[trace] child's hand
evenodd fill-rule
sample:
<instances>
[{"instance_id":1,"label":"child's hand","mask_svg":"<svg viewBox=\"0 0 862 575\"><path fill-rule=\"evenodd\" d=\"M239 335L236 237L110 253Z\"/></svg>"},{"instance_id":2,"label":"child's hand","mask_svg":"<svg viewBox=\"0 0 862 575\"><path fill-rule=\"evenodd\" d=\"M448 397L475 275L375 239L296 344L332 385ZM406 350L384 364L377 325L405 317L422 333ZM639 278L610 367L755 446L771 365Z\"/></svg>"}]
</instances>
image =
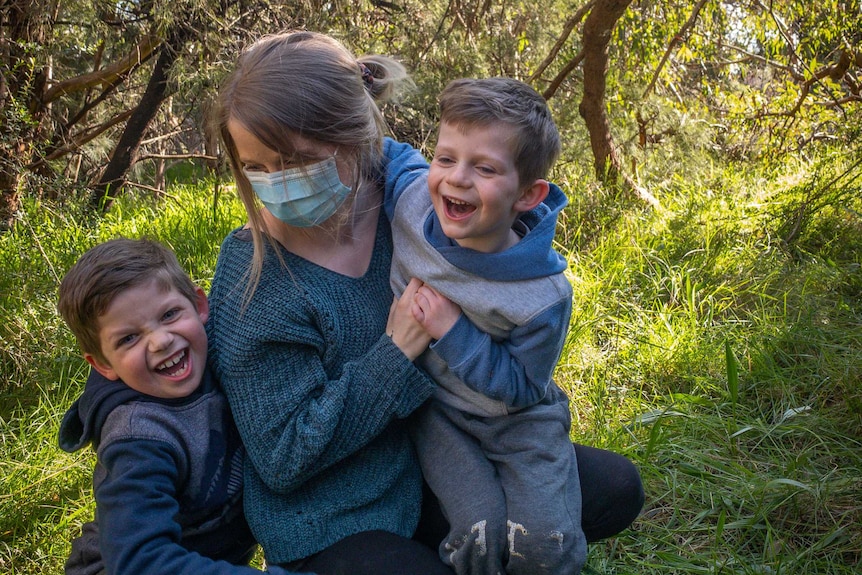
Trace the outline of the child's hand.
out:
<instances>
[{"instance_id":1,"label":"child's hand","mask_svg":"<svg viewBox=\"0 0 862 575\"><path fill-rule=\"evenodd\" d=\"M414 277L406 287L400 299L395 299L391 307L386 329L386 333L405 355L412 361L418 357L429 345L431 336L416 319L411 309L418 289L424 284Z\"/></svg>"},{"instance_id":2,"label":"child's hand","mask_svg":"<svg viewBox=\"0 0 862 575\"><path fill-rule=\"evenodd\" d=\"M461 308L428 285L422 284L418 289L413 299L412 311L415 318L434 339L440 339L454 326L461 314Z\"/></svg>"}]
</instances>

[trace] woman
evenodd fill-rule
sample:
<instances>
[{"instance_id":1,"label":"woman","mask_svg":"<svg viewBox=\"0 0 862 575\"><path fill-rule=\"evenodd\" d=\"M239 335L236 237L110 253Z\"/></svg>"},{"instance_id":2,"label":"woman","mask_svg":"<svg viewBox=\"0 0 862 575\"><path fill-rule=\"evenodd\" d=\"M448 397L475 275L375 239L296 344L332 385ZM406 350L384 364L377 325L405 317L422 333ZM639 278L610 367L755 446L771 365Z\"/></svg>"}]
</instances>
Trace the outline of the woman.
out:
<instances>
[{"instance_id":1,"label":"woman","mask_svg":"<svg viewBox=\"0 0 862 575\"><path fill-rule=\"evenodd\" d=\"M431 548L411 540L419 519L422 481L406 431L405 418L430 396L433 384L411 363L430 342L408 309L419 284L413 281L394 305L388 282L392 245L389 224L381 213L384 121L375 102L390 98L407 74L394 60L377 56L356 58L332 38L308 31L265 37L245 52L221 91L217 120L249 222L229 235L222 246L210 295L209 341L213 365L226 393L248 454L245 477L246 516L270 563L315 573L422 574L450 573ZM586 475L593 474L594 500L606 499L596 510L584 509L585 527L595 517L596 532L605 537L627 526L640 509L642 493L637 472L625 458L599 450L586 450ZM428 538L443 537L432 528L423 527ZM611 481L603 474L613 466Z\"/></svg>"}]
</instances>

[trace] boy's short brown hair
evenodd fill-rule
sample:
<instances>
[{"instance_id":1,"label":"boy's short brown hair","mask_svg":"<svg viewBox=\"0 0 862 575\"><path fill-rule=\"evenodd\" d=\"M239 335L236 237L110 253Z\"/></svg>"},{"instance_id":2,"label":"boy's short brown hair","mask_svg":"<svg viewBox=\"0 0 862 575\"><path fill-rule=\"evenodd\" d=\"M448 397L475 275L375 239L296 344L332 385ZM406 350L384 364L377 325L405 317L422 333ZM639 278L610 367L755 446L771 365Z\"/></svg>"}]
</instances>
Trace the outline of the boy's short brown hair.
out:
<instances>
[{"instance_id":1,"label":"boy's short brown hair","mask_svg":"<svg viewBox=\"0 0 862 575\"><path fill-rule=\"evenodd\" d=\"M460 79L450 82L441 93L439 100L441 121L465 130L473 126L483 127L499 122L507 124L514 130L514 139L511 143L520 184L527 185L538 179L545 179L559 156L561 147L558 131L544 98L528 85L515 79L498 77L482 79Z\"/></svg>"},{"instance_id":2,"label":"boy's short brown hair","mask_svg":"<svg viewBox=\"0 0 862 575\"><path fill-rule=\"evenodd\" d=\"M196 286L183 269L172 251L156 241L145 239L116 238L95 246L83 254L67 273L60 284L58 307L59 312L75 336L82 351L104 361L99 334L100 329L99 320L119 293L154 280L166 291L174 288L194 304L197 300Z\"/></svg>"}]
</instances>

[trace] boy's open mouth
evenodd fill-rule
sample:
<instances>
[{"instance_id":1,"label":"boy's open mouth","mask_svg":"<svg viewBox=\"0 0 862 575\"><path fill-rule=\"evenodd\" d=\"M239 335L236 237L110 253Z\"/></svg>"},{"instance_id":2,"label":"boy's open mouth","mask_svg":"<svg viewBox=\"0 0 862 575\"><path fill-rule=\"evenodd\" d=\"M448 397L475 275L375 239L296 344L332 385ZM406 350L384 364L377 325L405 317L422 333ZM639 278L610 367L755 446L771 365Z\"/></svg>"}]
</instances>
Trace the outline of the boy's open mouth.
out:
<instances>
[{"instance_id":1,"label":"boy's open mouth","mask_svg":"<svg viewBox=\"0 0 862 575\"><path fill-rule=\"evenodd\" d=\"M470 215L476 210L476 206L464 201L444 196L445 209L447 217L456 220L464 218Z\"/></svg>"},{"instance_id":2,"label":"boy's open mouth","mask_svg":"<svg viewBox=\"0 0 862 575\"><path fill-rule=\"evenodd\" d=\"M184 373L188 367L188 359L187 350L182 350L181 352L173 356L161 364L154 369L162 375L170 377L175 377Z\"/></svg>"}]
</instances>

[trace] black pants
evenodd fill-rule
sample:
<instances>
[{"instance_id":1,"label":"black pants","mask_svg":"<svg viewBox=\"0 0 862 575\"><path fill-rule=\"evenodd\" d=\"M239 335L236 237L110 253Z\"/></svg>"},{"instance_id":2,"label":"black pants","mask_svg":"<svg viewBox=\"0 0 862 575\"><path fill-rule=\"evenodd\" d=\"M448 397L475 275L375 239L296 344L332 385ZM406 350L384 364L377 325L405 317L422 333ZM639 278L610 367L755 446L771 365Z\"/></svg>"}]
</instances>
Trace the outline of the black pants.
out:
<instances>
[{"instance_id":1,"label":"black pants","mask_svg":"<svg viewBox=\"0 0 862 575\"><path fill-rule=\"evenodd\" d=\"M452 571L439 560L436 548L448 531L448 526L433 495L426 491L419 526L413 540L382 531L362 532L346 538L313 556L286 566L292 570L327 575L452 575ZM613 452L575 444L582 492L582 526L588 542L593 542L613 536L628 527L640 513L644 502L644 494L639 473L634 465L626 458Z\"/></svg>"}]
</instances>

